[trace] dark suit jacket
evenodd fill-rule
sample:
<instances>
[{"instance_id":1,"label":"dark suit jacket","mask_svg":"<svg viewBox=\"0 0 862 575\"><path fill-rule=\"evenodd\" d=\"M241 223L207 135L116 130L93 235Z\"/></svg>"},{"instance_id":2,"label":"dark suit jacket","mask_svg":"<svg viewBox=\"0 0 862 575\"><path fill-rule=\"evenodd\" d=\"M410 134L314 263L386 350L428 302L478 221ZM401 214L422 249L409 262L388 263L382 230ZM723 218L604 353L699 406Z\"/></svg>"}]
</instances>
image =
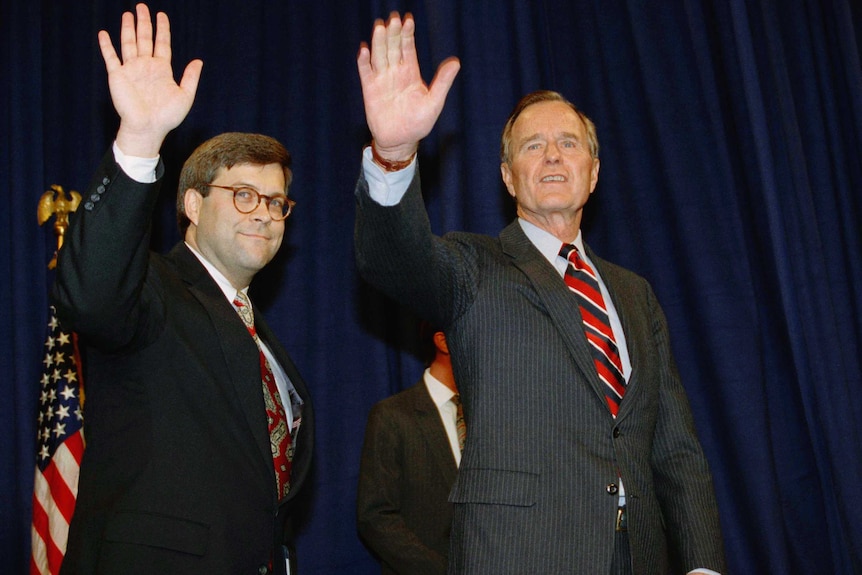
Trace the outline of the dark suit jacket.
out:
<instances>
[{"instance_id":1,"label":"dark suit jacket","mask_svg":"<svg viewBox=\"0 0 862 575\"><path fill-rule=\"evenodd\" d=\"M313 414L306 384L260 313L256 318L257 333L267 342L304 401L303 422L297 437L291 489L285 500L277 501L261 385L258 351L237 313L195 255L182 242L165 256L149 252L149 223L160 185L138 184L123 174L110 152L104 159L78 212L74 215L61 252L52 296L64 328L77 331L85 345L85 452L82 463L77 504L62 573L164 573L251 574L274 558L275 573L283 572L284 522L309 470L312 447Z\"/></svg>"},{"instance_id":2,"label":"dark suit jacket","mask_svg":"<svg viewBox=\"0 0 862 575\"><path fill-rule=\"evenodd\" d=\"M671 552L686 571L698 567L725 571L717 507L707 462L698 441L690 409L671 355L665 318L647 281L588 252L607 286L624 330L633 371L617 419L610 414L592 361L575 298L553 266L535 248L515 221L496 238L464 233L433 237L420 193L418 172L406 195L397 206L382 207L368 197L367 184L361 175L357 188L356 254L359 270L368 281L445 331L470 435L450 500L455 503L450 563L451 573L575 573L589 575L610 573L619 472L626 488L633 569L639 575L666 575Z\"/></svg>"},{"instance_id":3,"label":"dark suit jacket","mask_svg":"<svg viewBox=\"0 0 862 575\"><path fill-rule=\"evenodd\" d=\"M360 468L357 503L358 528L363 539L382 561L382 574L421 575L444 575L447 571L449 539L453 507L447 500L457 472L449 441L438 411L422 379L417 384L376 404L369 413Z\"/></svg>"}]
</instances>

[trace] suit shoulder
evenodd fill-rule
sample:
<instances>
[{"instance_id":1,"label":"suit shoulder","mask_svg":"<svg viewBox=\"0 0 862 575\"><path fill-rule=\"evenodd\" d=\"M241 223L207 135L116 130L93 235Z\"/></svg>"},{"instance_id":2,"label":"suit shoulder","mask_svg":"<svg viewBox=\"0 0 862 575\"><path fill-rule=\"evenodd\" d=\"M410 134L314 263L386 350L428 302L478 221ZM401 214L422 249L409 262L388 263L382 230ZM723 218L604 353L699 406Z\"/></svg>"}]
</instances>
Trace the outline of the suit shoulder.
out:
<instances>
[{"instance_id":1,"label":"suit shoulder","mask_svg":"<svg viewBox=\"0 0 862 575\"><path fill-rule=\"evenodd\" d=\"M377 402L372 408L372 413L378 413L382 412L393 413L401 412L408 413L416 409L416 407L426 400L430 401L430 397L425 386L424 381L420 380L419 382L407 388Z\"/></svg>"}]
</instances>

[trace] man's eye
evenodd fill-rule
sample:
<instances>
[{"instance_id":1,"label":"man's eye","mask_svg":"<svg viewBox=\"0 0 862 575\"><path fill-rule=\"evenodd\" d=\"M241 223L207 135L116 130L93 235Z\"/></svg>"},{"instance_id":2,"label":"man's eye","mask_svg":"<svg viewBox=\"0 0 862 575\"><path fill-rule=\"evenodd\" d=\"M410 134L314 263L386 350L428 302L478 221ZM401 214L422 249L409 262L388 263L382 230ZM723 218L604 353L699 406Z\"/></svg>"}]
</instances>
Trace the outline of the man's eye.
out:
<instances>
[{"instance_id":1,"label":"man's eye","mask_svg":"<svg viewBox=\"0 0 862 575\"><path fill-rule=\"evenodd\" d=\"M249 188L241 188L236 191L235 196L241 200L253 200L256 195L256 193L253 189Z\"/></svg>"},{"instance_id":2,"label":"man's eye","mask_svg":"<svg viewBox=\"0 0 862 575\"><path fill-rule=\"evenodd\" d=\"M270 206L274 206L280 209L283 208L286 202L286 197L277 196L273 197L270 201Z\"/></svg>"}]
</instances>

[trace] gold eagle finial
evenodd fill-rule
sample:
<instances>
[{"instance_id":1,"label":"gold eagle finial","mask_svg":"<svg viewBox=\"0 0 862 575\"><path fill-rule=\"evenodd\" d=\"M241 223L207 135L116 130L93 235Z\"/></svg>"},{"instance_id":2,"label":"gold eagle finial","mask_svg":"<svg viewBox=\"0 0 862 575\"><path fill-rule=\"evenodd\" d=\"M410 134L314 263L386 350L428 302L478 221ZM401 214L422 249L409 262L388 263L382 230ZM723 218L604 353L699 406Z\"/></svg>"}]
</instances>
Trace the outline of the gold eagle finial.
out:
<instances>
[{"instance_id":1,"label":"gold eagle finial","mask_svg":"<svg viewBox=\"0 0 862 575\"><path fill-rule=\"evenodd\" d=\"M53 216L56 216L54 224L54 231L57 238L57 249L47 268L52 269L56 266L58 253L63 244L65 232L69 224L68 219L68 214L76 210L82 199L80 193L71 190L68 195L61 186L55 184L42 194L37 207L37 219L40 226Z\"/></svg>"}]
</instances>

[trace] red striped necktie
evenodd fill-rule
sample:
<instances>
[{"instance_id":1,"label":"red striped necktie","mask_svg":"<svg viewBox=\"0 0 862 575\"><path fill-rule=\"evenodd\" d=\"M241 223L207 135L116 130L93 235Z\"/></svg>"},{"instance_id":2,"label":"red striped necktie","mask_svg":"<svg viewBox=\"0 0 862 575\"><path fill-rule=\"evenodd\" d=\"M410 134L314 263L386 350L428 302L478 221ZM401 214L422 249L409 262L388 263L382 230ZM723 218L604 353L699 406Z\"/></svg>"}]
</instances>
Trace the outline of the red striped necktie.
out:
<instances>
[{"instance_id":1,"label":"red striped necktie","mask_svg":"<svg viewBox=\"0 0 862 575\"><path fill-rule=\"evenodd\" d=\"M292 440L285 410L276 383L273 373L261 347L254 325L253 312L248 298L243 292L238 291L233 303L251 335L258 346L259 352L262 385L266 411L271 450L275 472L278 498L286 496L290 488L290 476L293 450L291 445Z\"/></svg>"},{"instance_id":2,"label":"red striped necktie","mask_svg":"<svg viewBox=\"0 0 862 575\"><path fill-rule=\"evenodd\" d=\"M605 398L611 412L616 418L620 403L625 393L626 385L618 349L610 323L609 317L596 275L592 269L581 257L578 250L574 245L564 244L559 254L568 260L569 264L564 275L565 284L577 295L584 328L599 378L606 386Z\"/></svg>"}]
</instances>

